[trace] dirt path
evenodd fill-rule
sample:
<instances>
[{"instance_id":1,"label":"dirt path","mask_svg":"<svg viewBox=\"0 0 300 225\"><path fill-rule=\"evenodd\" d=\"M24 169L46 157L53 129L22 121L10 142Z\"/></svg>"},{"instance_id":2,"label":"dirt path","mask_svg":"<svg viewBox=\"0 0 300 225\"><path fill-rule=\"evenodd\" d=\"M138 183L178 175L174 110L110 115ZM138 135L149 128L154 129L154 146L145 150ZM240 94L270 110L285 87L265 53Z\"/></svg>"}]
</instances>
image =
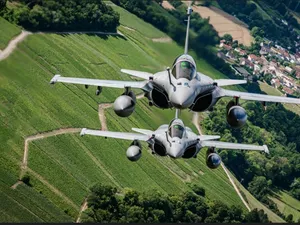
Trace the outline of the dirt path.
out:
<instances>
[{"instance_id":1,"label":"dirt path","mask_svg":"<svg viewBox=\"0 0 300 225\"><path fill-rule=\"evenodd\" d=\"M28 155L29 147L28 149L29 143L31 141L45 138L62 134L70 133L74 133L78 132L79 133L81 129L79 128L67 128L63 129L59 129L37 134L32 136L27 137L25 140L24 147L24 151L23 160L21 165L21 169L20 178L21 179L24 174L25 170L27 169L28 159Z\"/></svg>"},{"instance_id":2,"label":"dirt path","mask_svg":"<svg viewBox=\"0 0 300 225\"><path fill-rule=\"evenodd\" d=\"M196 128L197 128L199 135L203 135L201 130L199 118L199 114L196 112L194 112L193 119L192 121Z\"/></svg>"},{"instance_id":3,"label":"dirt path","mask_svg":"<svg viewBox=\"0 0 300 225\"><path fill-rule=\"evenodd\" d=\"M12 189L16 189L18 185L22 184L24 182L20 181L18 181L13 185L11 187Z\"/></svg>"},{"instance_id":4,"label":"dirt path","mask_svg":"<svg viewBox=\"0 0 300 225\"><path fill-rule=\"evenodd\" d=\"M248 210L250 212L251 210L249 206L245 200L244 199L239 190L235 184L233 180L227 170L227 169L223 163L222 161L221 165L226 174L233 186L235 190L244 204L245 206Z\"/></svg>"},{"instance_id":5,"label":"dirt path","mask_svg":"<svg viewBox=\"0 0 300 225\"><path fill-rule=\"evenodd\" d=\"M13 52L16 47L18 43L22 42L28 35L33 34L30 32L22 30L22 32L17 36L9 42L8 46L3 50L0 53L0 61L5 59L6 58Z\"/></svg>"},{"instance_id":6,"label":"dirt path","mask_svg":"<svg viewBox=\"0 0 300 225\"><path fill-rule=\"evenodd\" d=\"M79 214L76 220L76 223L80 223L81 221L81 216L82 212L88 208L88 204L87 199L86 197L83 203L80 208Z\"/></svg>"},{"instance_id":7,"label":"dirt path","mask_svg":"<svg viewBox=\"0 0 300 225\"><path fill-rule=\"evenodd\" d=\"M159 38L152 38L152 40L153 42L166 43L172 42L172 39L169 37L163 37Z\"/></svg>"},{"instance_id":8,"label":"dirt path","mask_svg":"<svg viewBox=\"0 0 300 225\"><path fill-rule=\"evenodd\" d=\"M128 30L132 31L136 31L136 30L127 26L123 25L121 25L122 27Z\"/></svg>"},{"instance_id":9,"label":"dirt path","mask_svg":"<svg viewBox=\"0 0 300 225\"><path fill-rule=\"evenodd\" d=\"M233 180L229 174L227 170L227 169L223 163L222 161L221 165L227 176L235 190L238 195L245 206L248 210L250 212L251 210L249 206L241 194L239 190L235 184ZM200 135L203 135L203 132L202 134L199 118L199 114L195 112L194 111L193 119L193 123L196 127Z\"/></svg>"},{"instance_id":10,"label":"dirt path","mask_svg":"<svg viewBox=\"0 0 300 225\"><path fill-rule=\"evenodd\" d=\"M167 1L163 0L165 1L162 1L162 5L165 9L174 10L175 9L173 5L172 5Z\"/></svg>"},{"instance_id":11,"label":"dirt path","mask_svg":"<svg viewBox=\"0 0 300 225\"><path fill-rule=\"evenodd\" d=\"M107 127L106 119L104 111L104 109L109 108L112 106L112 103L108 103L104 104L99 104L98 113L101 126L101 130L106 131L108 130Z\"/></svg>"}]
</instances>

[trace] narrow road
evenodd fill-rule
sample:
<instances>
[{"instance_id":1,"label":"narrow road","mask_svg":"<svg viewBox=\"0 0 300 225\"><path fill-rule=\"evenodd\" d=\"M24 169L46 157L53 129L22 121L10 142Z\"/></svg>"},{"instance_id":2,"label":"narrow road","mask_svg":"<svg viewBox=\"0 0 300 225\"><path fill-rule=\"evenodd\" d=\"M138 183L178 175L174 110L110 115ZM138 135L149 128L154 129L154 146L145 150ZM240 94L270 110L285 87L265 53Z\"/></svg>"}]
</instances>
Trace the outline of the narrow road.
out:
<instances>
[{"instance_id":1,"label":"narrow road","mask_svg":"<svg viewBox=\"0 0 300 225\"><path fill-rule=\"evenodd\" d=\"M201 134L202 136L201 126L200 128L199 114L196 112L194 112L193 119L193 123L197 129L200 136Z\"/></svg>"},{"instance_id":2,"label":"narrow road","mask_svg":"<svg viewBox=\"0 0 300 225\"><path fill-rule=\"evenodd\" d=\"M24 172L27 168L28 160L28 153L29 147L28 149L29 143L31 141L45 138L62 134L71 133L79 133L81 129L79 128L67 128L63 129L59 129L37 134L36 135L30 136L25 139L24 148L24 153L21 168L20 180L23 176L24 174Z\"/></svg>"},{"instance_id":3,"label":"narrow road","mask_svg":"<svg viewBox=\"0 0 300 225\"><path fill-rule=\"evenodd\" d=\"M82 212L88 208L88 204L87 199L86 197L82 205L81 206L78 217L77 216L76 223L80 223L81 221L81 216Z\"/></svg>"},{"instance_id":4,"label":"narrow road","mask_svg":"<svg viewBox=\"0 0 300 225\"><path fill-rule=\"evenodd\" d=\"M37 173L28 167L28 163L29 145L30 142L35 140L47 138L53 136L70 133L79 133L81 130L81 128L60 128L60 129L48 131L41 133L36 134L25 138L24 145L24 153L22 162L21 166L20 179L24 176L26 170L31 174L38 179L47 186L51 190L55 193L61 197L73 207L78 208L74 202L73 202L61 192L53 186L50 183ZM107 126L106 121L104 110L113 106L113 103L102 103L104 104L99 104L99 118L101 125L101 129L103 130L107 130ZM87 209L87 203L86 198L85 200L79 211L79 215L76 221L78 223L80 223L80 217L82 212L86 209ZM22 183L22 181L18 181L13 185L11 187L12 189L16 189L18 185ZM144 98L144 94L140 94L135 97L138 99Z\"/></svg>"},{"instance_id":5,"label":"narrow road","mask_svg":"<svg viewBox=\"0 0 300 225\"><path fill-rule=\"evenodd\" d=\"M18 185L22 184L24 182L20 181L18 181L13 185L11 187L12 189L16 189Z\"/></svg>"},{"instance_id":6,"label":"narrow road","mask_svg":"<svg viewBox=\"0 0 300 225\"><path fill-rule=\"evenodd\" d=\"M235 190L244 204L250 213L251 210L249 206L242 196L239 190L235 184L229 173L227 169L223 163L222 161L221 165L226 174L227 175Z\"/></svg>"},{"instance_id":7,"label":"narrow road","mask_svg":"<svg viewBox=\"0 0 300 225\"><path fill-rule=\"evenodd\" d=\"M22 32L17 36L9 42L8 46L3 50L0 53L0 61L4 60L6 58L13 52L16 47L18 43L22 42L28 35L33 34L30 32L22 30Z\"/></svg>"},{"instance_id":8,"label":"narrow road","mask_svg":"<svg viewBox=\"0 0 300 225\"><path fill-rule=\"evenodd\" d=\"M223 163L222 161L221 165L227 176L235 190L238 195L245 206L248 210L250 212L251 210L249 206L241 194L239 190L235 184L233 180L229 174L228 170L227 169ZM200 123L199 121L199 117L198 113L195 112L193 116L193 123L196 127L200 135L203 135L201 129Z\"/></svg>"}]
</instances>

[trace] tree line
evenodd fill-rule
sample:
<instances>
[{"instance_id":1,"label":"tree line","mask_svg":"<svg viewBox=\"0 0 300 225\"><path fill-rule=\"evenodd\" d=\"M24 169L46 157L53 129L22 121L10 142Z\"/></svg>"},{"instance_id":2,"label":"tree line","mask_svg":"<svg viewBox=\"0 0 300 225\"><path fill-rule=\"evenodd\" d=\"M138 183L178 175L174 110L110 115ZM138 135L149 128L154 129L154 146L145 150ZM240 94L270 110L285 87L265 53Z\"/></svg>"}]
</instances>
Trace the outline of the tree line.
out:
<instances>
[{"instance_id":1,"label":"tree line","mask_svg":"<svg viewBox=\"0 0 300 225\"><path fill-rule=\"evenodd\" d=\"M218 3L224 11L234 15L244 22L249 25L250 29L257 27L264 31L264 36L274 41L279 41L281 45L287 47L291 47L291 50L295 52L294 44L293 41L297 41L298 33L292 28L299 28L298 22L288 10L284 3L288 2L290 0L281 0L279 1L267 0L263 3L268 5L266 6L275 12L278 12L281 17L282 18L277 17L279 16L269 15L270 18L264 18L261 14L256 4L259 4L259 2L255 3L247 0L241 0L237 1L233 0L217 0ZM288 26L282 24L281 18L285 20L288 22Z\"/></svg>"},{"instance_id":2,"label":"tree line","mask_svg":"<svg viewBox=\"0 0 300 225\"><path fill-rule=\"evenodd\" d=\"M88 203L88 209L83 212L82 219L83 222L95 222L108 223L112 222L131 223L162 223L166 222L173 223L179 223L183 222L194 223L206 222L213 223L220 223L265 222L269 222L267 215L261 210L256 209L250 212L245 213L240 207L234 206L229 206L219 201L211 201L205 198L205 193L197 194L193 191L178 194L166 195L156 190L140 193L132 189L127 189L123 192L119 192L117 188L101 184L97 184L90 189L90 194L87 199ZM199 187L193 185L193 189L199 190Z\"/></svg>"},{"instance_id":3,"label":"tree line","mask_svg":"<svg viewBox=\"0 0 300 225\"><path fill-rule=\"evenodd\" d=\"M234 173L240 182L258 199L269 206L275 212L279 215L284 218L275 205L268 197L278 191L283 189L289 191L292 196L300 201L300 135L299 131L300 123L300 116L287 110L280 104L269 103L265 112L260 102L247 102L242 105L247 110L248 119L247 124L242 128L237 130L230 127L227 123L225 118L226 114L226 101L220 100L208 117L203 121L203 125L209 134L219 134L223 141L263 145L264 144L268 145L270 151L270 155L262 155L257 152L225 151L219 151L223 161Z\"/></svg>"},{"instance_id":4,"label":"tree line","mask_svg":"<svg viewBox=\"0 0 300 225\"><path fill-rule=\"evenodd\" d=\"M0 15L11 22L19 25L29 30L36 31L104 31L115 32L117 27L119 24L119 14L113 10L111 6L106 5L102 0L23 0L18 0L14 7L10 8L6 7L6 0L0 0Z\"/></svg>"}]
</instances>

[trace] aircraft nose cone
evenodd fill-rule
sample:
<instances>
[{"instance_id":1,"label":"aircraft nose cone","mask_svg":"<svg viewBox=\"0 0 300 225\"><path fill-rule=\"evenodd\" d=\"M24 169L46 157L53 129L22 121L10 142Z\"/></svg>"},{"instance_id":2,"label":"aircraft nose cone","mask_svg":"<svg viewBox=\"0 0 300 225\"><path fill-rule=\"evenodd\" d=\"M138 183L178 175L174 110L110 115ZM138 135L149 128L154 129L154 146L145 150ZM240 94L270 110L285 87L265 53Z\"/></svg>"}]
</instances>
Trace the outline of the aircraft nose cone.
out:
<instances>
[{"instance_id":1,"label":"aircraft nose cone","mask_svg":"<svg viewBox=\"0 0 300 225\"><path fill-rule=\"evenodd\" d=\"M185 109L191 106L193 102L193 94L189 88L183 88L185 89L181 89L177 90L171 95L170 100L174 107L180 109Z\"/></svg>"},{"instance_id":2,"label":"aircraft nose cone","mask_svg":"<svg viewBox=\"0 0 300 225\"><path fill-rule=\"evenodd\" d=\"M182 153L181 155L181 150L180 146L172 146L170 150L169 155L173 158L177 158L181 157Z\"/></svg>"}]
</instances>

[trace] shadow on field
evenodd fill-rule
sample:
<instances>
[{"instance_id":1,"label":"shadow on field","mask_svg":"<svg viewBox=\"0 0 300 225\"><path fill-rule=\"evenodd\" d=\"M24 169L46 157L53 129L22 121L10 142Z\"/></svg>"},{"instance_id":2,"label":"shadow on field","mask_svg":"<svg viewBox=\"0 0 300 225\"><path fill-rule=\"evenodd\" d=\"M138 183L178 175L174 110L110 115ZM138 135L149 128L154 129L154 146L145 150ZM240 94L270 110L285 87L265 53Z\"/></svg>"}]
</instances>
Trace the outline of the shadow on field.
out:
<instances>
[{"instance_id":1,"label":"shadow on field","mask_svg":"<svg viewBox=\"0 0 300 225\"><path fill-rule=\"evenodd\" d=\"M116 33L112 33L96 32L53 32L56 34L61 36L66 37L70 35L78 34L79 35L87 35L93 37L91 36L96 36L104 40L106 40L110 37L115 37L113 38L126 40L128 39L124 36L120 34Z\"/></svg>"}]
</instances>

